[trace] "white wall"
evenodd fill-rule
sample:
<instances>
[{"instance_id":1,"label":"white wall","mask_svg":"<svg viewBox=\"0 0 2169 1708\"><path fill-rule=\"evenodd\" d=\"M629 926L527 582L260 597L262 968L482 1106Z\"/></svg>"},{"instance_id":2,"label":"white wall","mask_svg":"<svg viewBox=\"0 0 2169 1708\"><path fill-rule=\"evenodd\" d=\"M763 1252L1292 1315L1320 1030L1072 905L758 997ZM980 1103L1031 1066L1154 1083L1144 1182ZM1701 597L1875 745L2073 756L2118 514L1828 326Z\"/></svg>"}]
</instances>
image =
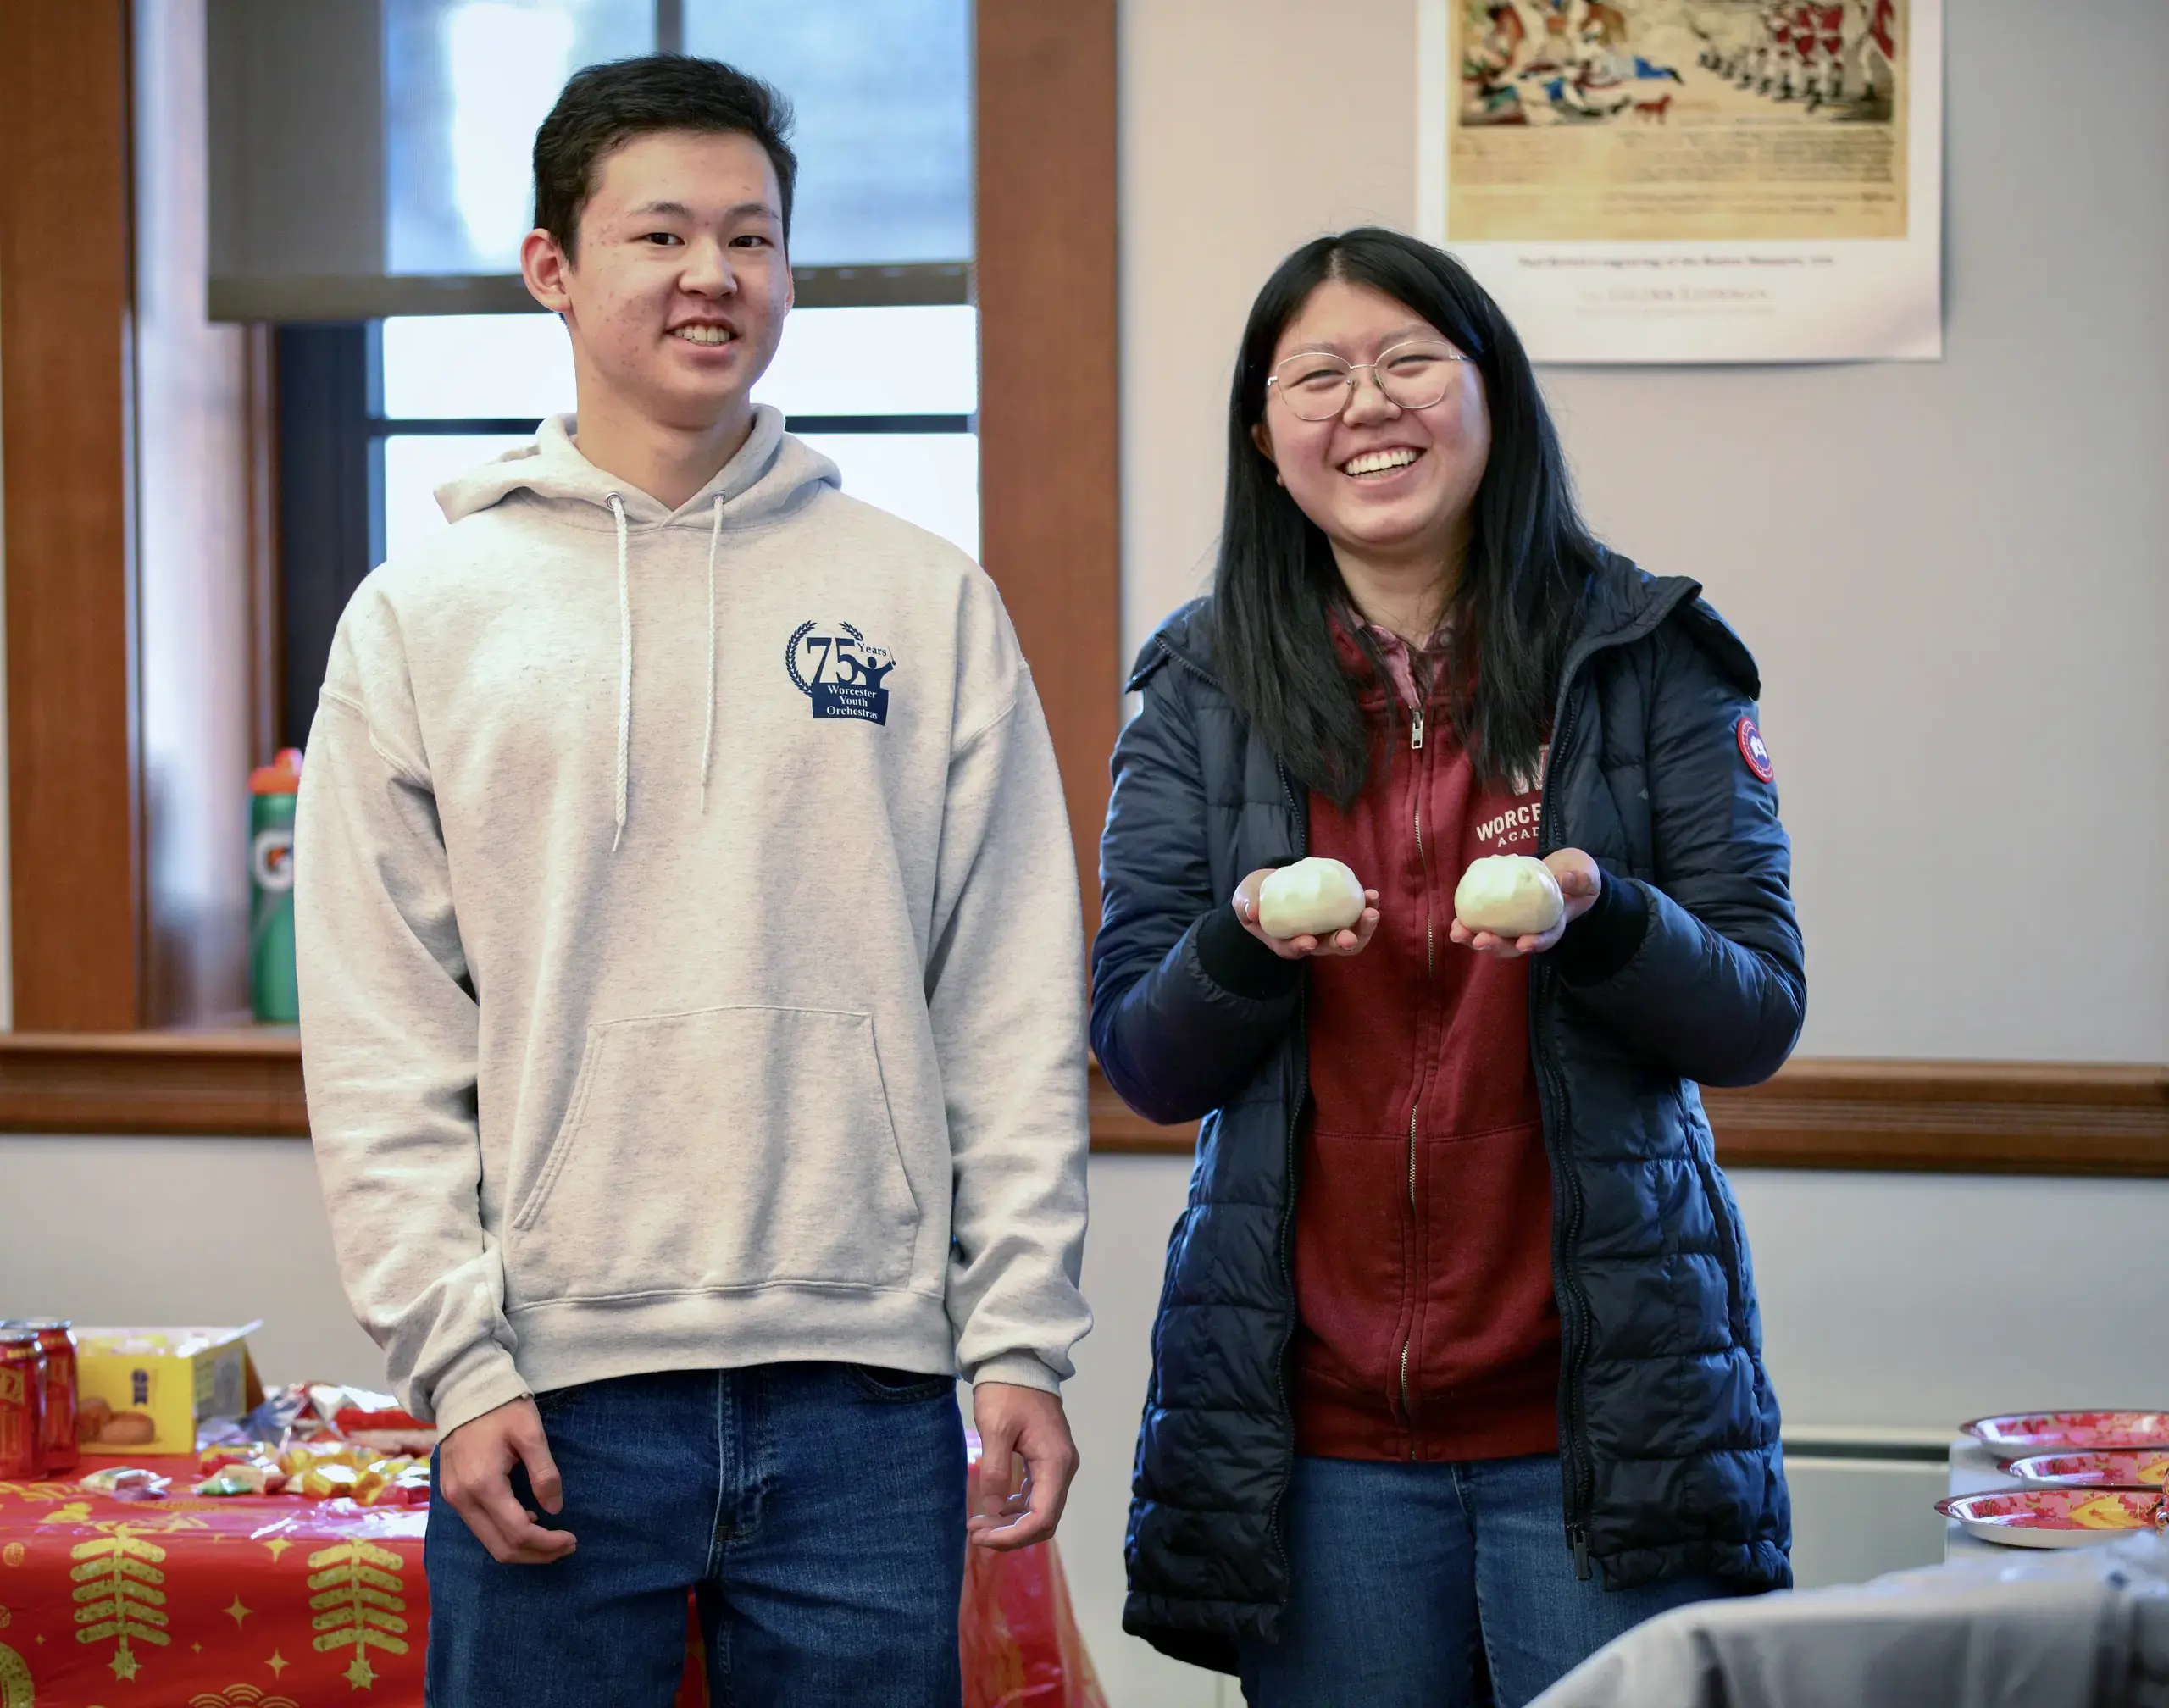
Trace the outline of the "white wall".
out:
<instances>
[{"instance_id":1,"label":"white wall","mask_svg":"<svg viewBox=\"0 0 2169 1708\"><path fill-rule=\"evenodd\" d=\"M250 1345L266 1381L325 1380L381 1383L384 1367L376 1349L351 1317L341 1294L309 1145L295 1140L0 1136L0 1317L58 1314L94 1325L237 1324L261 1317L265 1326Z\"/></svg>"}]
</instances>

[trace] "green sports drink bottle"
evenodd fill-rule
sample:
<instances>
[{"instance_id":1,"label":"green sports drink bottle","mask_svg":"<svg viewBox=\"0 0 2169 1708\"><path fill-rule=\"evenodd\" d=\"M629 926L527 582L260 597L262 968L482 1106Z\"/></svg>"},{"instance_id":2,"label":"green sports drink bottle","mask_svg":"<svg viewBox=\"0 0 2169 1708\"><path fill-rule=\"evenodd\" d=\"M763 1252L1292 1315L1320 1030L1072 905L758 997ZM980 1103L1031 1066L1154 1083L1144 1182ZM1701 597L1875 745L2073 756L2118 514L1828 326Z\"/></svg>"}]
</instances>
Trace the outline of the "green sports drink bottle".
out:
<instances>
[{"instance_id":1,"label":"green sports drink bottle","mask_svg":"<svg viewBox=\"0 0 2169 1708\"><path fill-rule=\"evenodd\" d=\"M293 827L302 760L300 750L280 751L273 764L255 769L252 774L251 854L252 898L250 943L252 1008L258 1023L296 1024L299 1018L293 912Z\"/></svg>"}]
</instances>

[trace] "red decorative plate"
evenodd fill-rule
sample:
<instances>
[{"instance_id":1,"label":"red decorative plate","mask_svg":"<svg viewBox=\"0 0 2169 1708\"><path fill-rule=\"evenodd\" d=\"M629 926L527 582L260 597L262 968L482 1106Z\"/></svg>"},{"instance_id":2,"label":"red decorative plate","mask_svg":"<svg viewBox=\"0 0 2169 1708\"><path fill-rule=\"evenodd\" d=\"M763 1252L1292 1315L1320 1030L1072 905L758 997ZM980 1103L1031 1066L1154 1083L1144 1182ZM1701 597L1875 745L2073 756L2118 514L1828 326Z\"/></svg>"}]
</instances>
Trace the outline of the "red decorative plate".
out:
<instances>
[{"instance_id":1,"label":"red decorative plate","mask_svg":"<svg viewBox=\"0 0 2169 1708\"><path fill-rule=\"evenodd\" d=\"M1978 1419L1963 1426L1965 1431L2006 1457L2061 1451L2103 1451L2169 1447L2169 1411L2107 1410L2015 1414Z\"/></svg>"},{"instance_id":2,"label":"red decorative plate","mask_svg":"<svg viewBox=\"0 0 2169 1708\"><path fill-rule=\"evenodd\" d=\"M1936 1503L1938 1511L1958 1521L1969 1533L1992 1543L2031 1548L2059 1548L2081 1545L2143 1532L2161 1524L2164 1497L2160 1492L2123 1489L2040 1487L2004 1490L1947 1498Z\"/></svg>"},{"instance_id":3,"label":"red decorative plate","mask_svg":"<svg viewBox=\"0 0 2169 1708\"><path fill-rule=\"evenodd\" d=\"M2169 1448L2130 1450L2044 1454L2004 1461L2000 1469L2025 1483L2039 1486L2138 1489L2159 1489L2169 1483Z\"/></svg>"}]
</instances>

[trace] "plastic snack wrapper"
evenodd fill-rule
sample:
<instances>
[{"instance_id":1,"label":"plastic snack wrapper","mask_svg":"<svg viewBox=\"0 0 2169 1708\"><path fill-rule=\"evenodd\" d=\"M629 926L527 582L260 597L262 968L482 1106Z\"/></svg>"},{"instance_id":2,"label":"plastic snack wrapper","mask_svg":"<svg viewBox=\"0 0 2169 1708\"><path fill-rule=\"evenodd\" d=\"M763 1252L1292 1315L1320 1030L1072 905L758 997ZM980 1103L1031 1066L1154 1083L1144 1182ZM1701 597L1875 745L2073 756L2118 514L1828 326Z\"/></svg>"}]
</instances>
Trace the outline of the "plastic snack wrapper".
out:
<instances>
[{"instance_id":1,"label":"plastic snack wrapper","mask_svg":"<svg viewBox=\"0 0 2169 1708\"><path fill-rule=\"evenodd\" d=\"M242 1420L236 1434L199 1434L199 1448L237 1439L284 1447L293 1442L343 1441L369 1447L386 1456L426 1457L435 1444L437 1430L412 1417L392 1395L358 1387L322 1383L303 1383L268 1389L263 1402Z\"/></svg>"},{"instance_id":2,"label":"plastic snack wrapper","mask_svg":"<svg viewBox=\"0 0 2169 1708\"><path fill-rule=\"evenodd\" d=\"M251 1442L266 1441L282 1442L293 1434L309 1406L307 1394L297 1389L274 1387L267 1390L265 1400L243 1419L241 1425L242 1439Z\"/></svg>"},{"instance_id":3,"label":"plastic snack wrapper","mask_svg":"<svg viewBox=\"0 0 2169 1708\"><path fill-rule=\"evenodd\" d=\"M89 1473L80 1479L77 1485L86 1491L120 1500L148 1500L164 1498L170 1485L170 1478L136 1467L110 1467Z\"/></svg>"}]
</instances>

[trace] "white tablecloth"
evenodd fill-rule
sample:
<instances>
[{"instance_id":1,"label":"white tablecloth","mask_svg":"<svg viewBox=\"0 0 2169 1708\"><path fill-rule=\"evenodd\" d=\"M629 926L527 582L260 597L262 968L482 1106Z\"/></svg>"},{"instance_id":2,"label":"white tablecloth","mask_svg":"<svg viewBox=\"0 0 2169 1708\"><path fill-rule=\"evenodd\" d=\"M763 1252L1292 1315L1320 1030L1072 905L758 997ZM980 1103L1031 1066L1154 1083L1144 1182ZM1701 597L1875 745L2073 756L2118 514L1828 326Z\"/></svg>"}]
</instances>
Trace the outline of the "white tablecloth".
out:
<instances>
[{"instance_id":1,"label":"white tablecloth","mask_svg":"<svg viewBox=\"0 0 2169 1708\"><path fill-rule=\"evenodd\" d=\"M1650 1622L1615 1642L1539 1698L1532 1708L2169 1708L2169 1535L2111 1536L2100 1546L2052 1551L2011 1549L1977 1541L1952 1523L1944 1566L1891 1574L1867 1584L1695 1605ZM1950 1490L1956 1494L2012 1485L1979 1444L1961 1437L1950 1447Z\"/></svg>"}]
</instances>

